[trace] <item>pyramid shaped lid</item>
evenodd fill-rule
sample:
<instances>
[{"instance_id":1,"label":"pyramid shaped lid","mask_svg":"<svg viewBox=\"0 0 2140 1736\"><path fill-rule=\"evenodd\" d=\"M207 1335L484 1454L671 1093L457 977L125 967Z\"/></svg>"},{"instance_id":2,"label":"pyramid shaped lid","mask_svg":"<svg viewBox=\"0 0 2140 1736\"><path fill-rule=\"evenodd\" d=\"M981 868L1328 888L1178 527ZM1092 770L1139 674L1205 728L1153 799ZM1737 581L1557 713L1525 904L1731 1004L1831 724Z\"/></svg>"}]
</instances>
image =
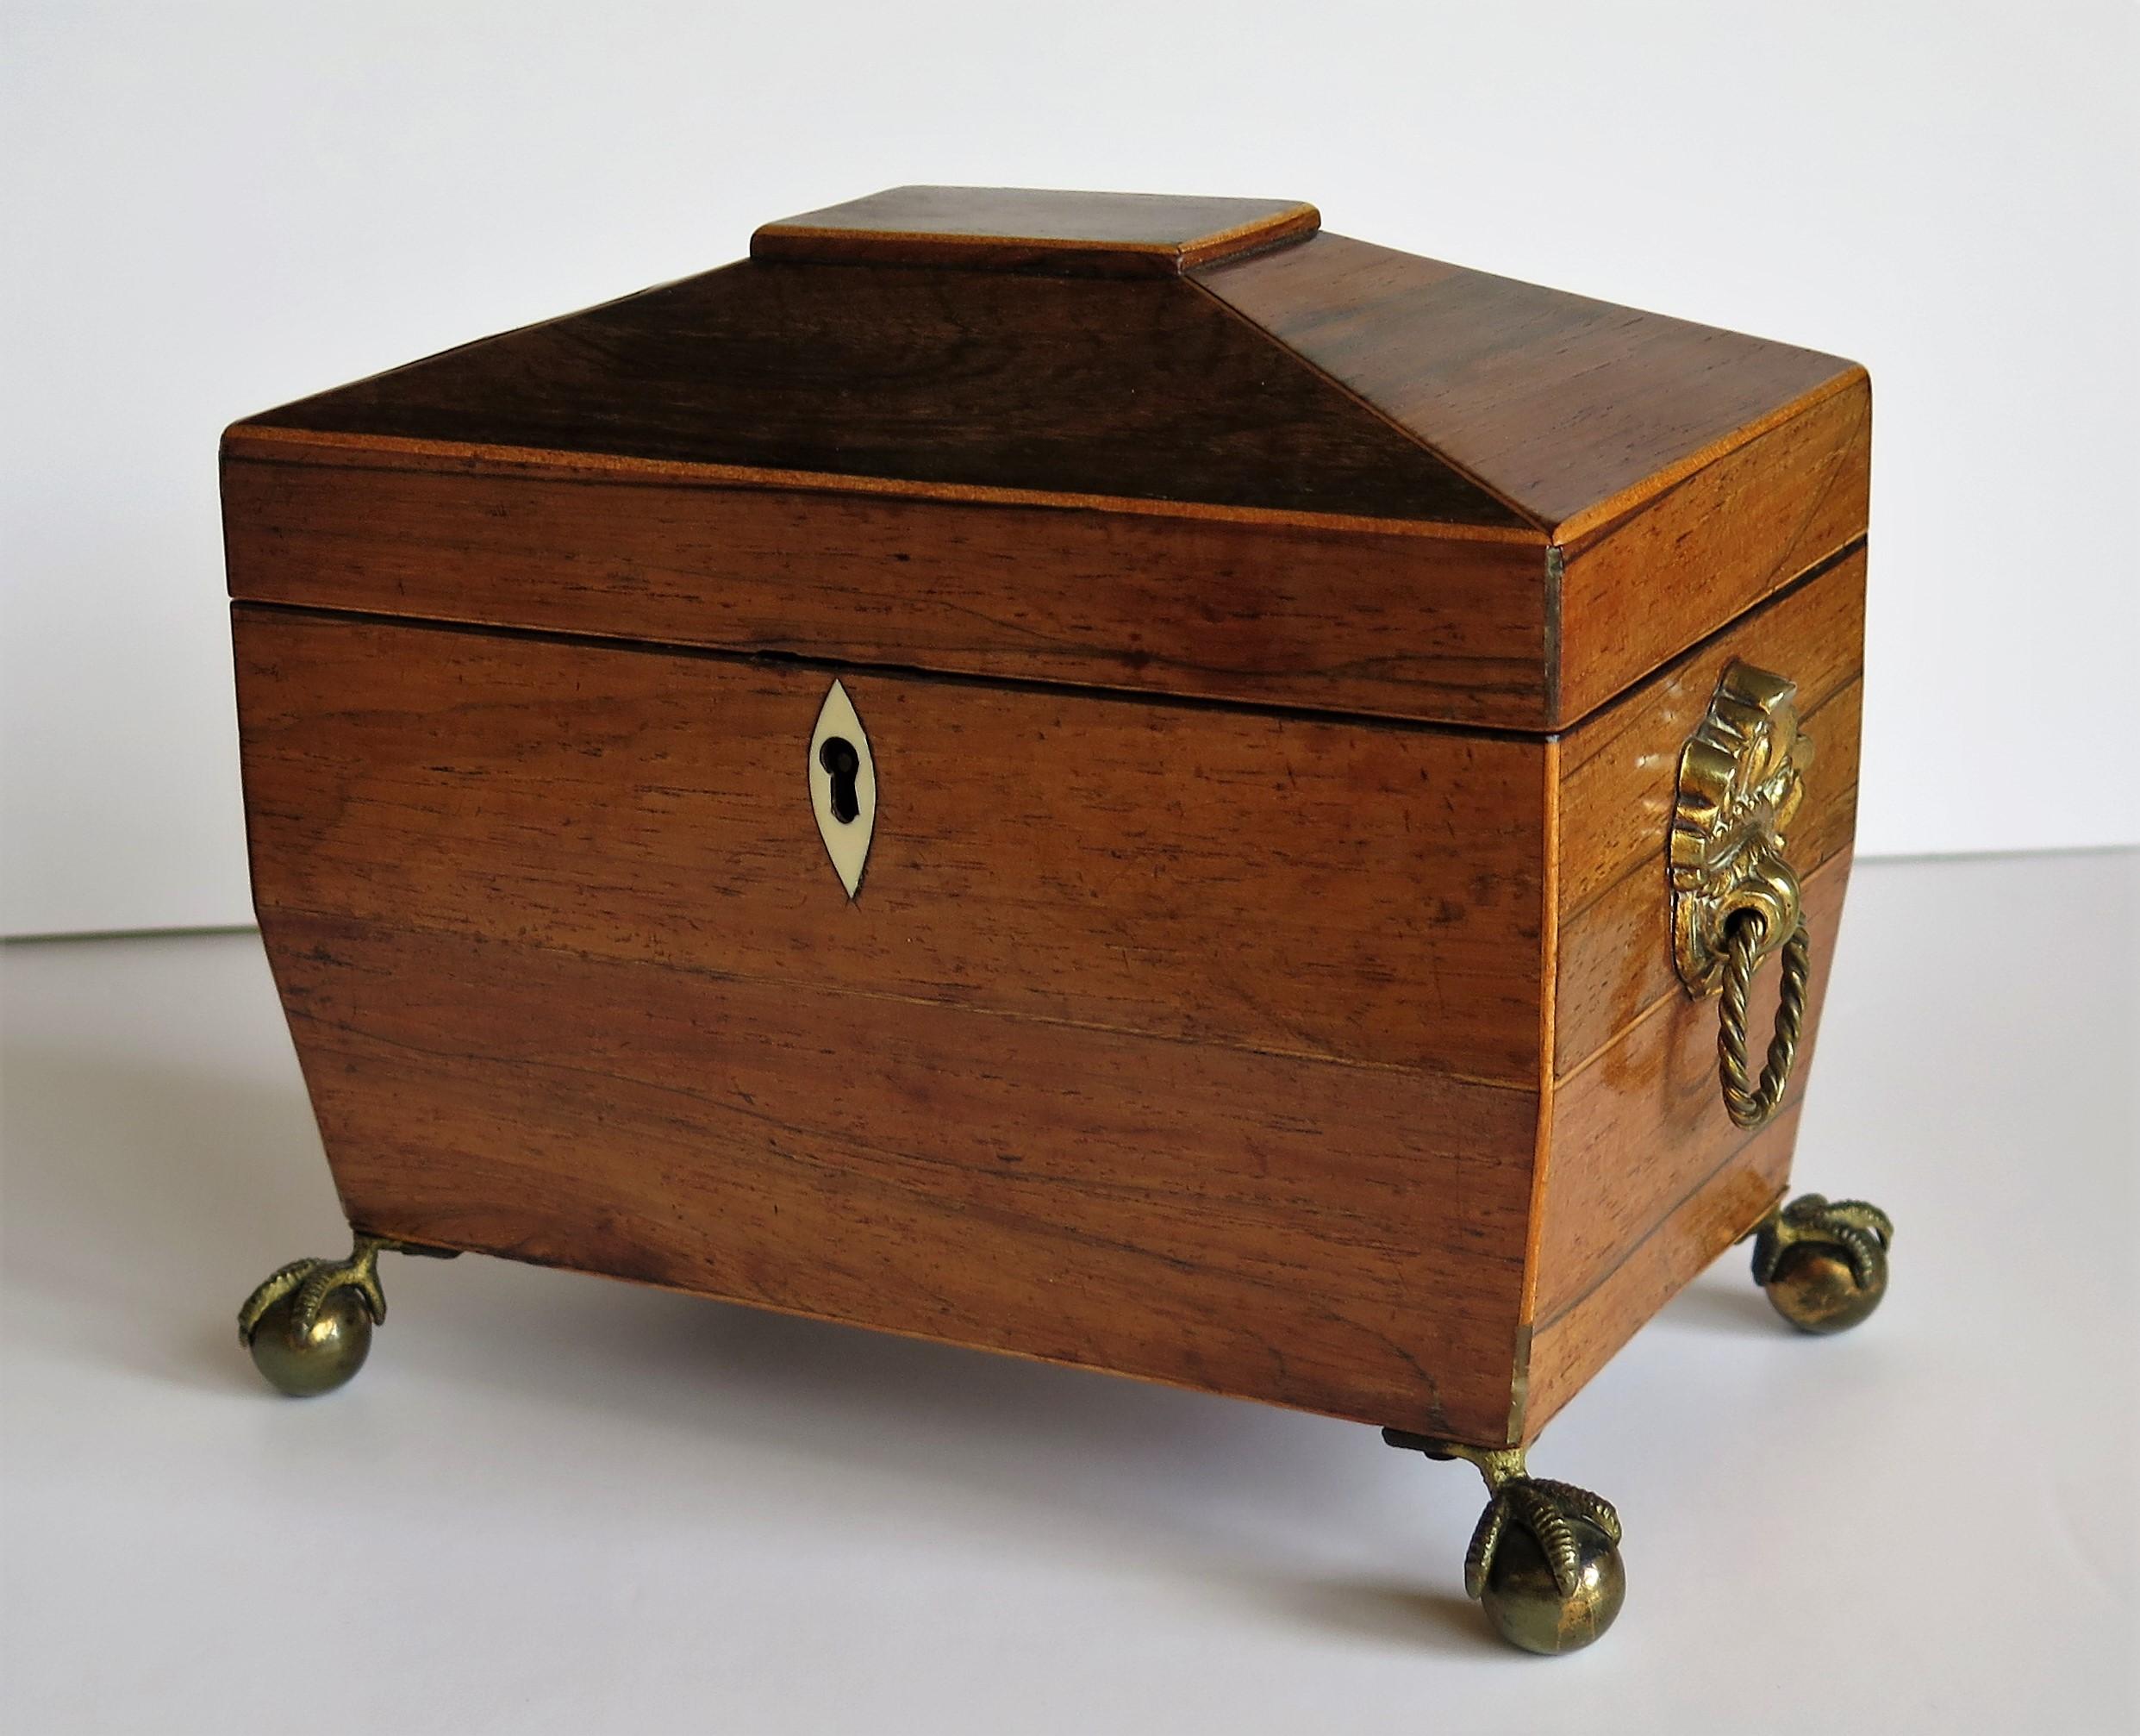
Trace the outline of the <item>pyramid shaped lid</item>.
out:
<instances>
[{"instance_id":1,"label":"pyramid shaped lid","mask_svg":"<svg viewBox=\"0 0 2140 1736\"><path fill-rule=\"evenodd\" d=\"M727 486L850 490L940 501L1001 501L1502 543L1529 547L1541 600L1540 719L1564 715L1563 626L1581 637L1584 603L1569 565L1632 521L1687 568L1669 583L1700 593L1653 634L1591 621L1618 646L1593 678L1600 694L1691 642L1862 529L1863 371L1834 357L1553 290L1322 233L1315 208L1297 202L904 187L763 227L744 261L462 347L247 420L231 430L240 446L304 445L316 463L365 446L539 465L623 462ZM1713 532L1742 556L1752 538L1825 500L1818 527L1720 578L1700 564ZM1719 504L1745 507L1747 477L1776 496L1743 523L1717 519ZM1858 479L1832 501L1838 461Z\"/></svg>"},{"instance_id":2,"label":"pyramid shaped lid","mask_svg":"<svg viewBox=\"0 0 2140 1736\"><path fill-rule=\"evenodd\" d=\"M977 195L904 189L760 230L752 259L455 350L253 419L260 426L913 484L1513 527L1523 517L1183 277L1182 265L1309 232L1313 209L1282 202L1139 199L1087 195Z\"/></svg>"},{"instance_id":3,"label":"pyramid shaped lid","mask_svg":"<svg viewBox=\"0 0 2140 1736\"><path fill-rule=\"evenodd\" d=\"M251 420L265 426L889 480L1479 526L1527 526L1566 540L1857 370L1834 358L1319 234L1318 212L1298 202L910 186L763 227L746 262L458 349Z\"/></svg>"}]
</instances>

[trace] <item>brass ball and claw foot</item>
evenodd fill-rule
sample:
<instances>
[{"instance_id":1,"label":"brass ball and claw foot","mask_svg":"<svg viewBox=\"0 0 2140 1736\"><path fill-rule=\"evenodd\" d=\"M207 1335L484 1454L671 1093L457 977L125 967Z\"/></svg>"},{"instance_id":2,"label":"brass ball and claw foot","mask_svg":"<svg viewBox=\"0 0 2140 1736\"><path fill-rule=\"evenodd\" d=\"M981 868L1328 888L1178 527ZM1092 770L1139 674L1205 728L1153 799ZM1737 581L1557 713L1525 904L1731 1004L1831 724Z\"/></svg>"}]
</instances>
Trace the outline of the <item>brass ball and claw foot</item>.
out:
<instances>
[{"instance_id":1,"label":"brass ball and claw foot","mask_svg":"<svg viewBox=\"0 0 2140 1736\"><path fill-rule=\"evenodd\" d=\"M1519 1648L1544 1656L1581 1650L1604 1635L1620 1610L1626 1586L1618 1546L1623 1534L1616 1512L1604 1499L1578 1487L1529 1476L1522 1448L1477 1448L1385 1428L1385 1443L1439 1460L1462 1459L1479 1469L1491 1496L1467 1550L1463 1577L1468 1595L1479 1601L1500 1638Z\"/></svg>"},{"instance_id":2,"label":"brass ball and claw foot","mask_svg":"<svg viewBox=\"0 0 2140 1736\"><path fill-rule=\"evenodd\" d=\"M1755 1229L1751 1271L1778 1313L1794 1326L1810 1333L1834 1333L1857 1325L1877 1308L1887 1286L1887 1252L1893 1239L1892 1221L1880 1208L1857 1200L1831 1202L1820 1195L1807 1193L1775 1211Z\"/></svg>"},{"instance_id":3,"label":"brass ball and claw foot","mask_svg":"<svg viewBox=\"0 0 2140 1736\"><path fill-rule=\"evenodd\" d=\"M239 1312L240 1337L265 1380L286 1396L308 1397L333 1390L353 1379L368 1357L374 1327L385 1319L386 1304L377 1271L377 1255L387 1251L451 1258L451 1252L414 1246L359 1233L348 1258L338 1261L313 1258L296 1260L280 1268L254 1290Z\"/></svg>"}]
</instances>

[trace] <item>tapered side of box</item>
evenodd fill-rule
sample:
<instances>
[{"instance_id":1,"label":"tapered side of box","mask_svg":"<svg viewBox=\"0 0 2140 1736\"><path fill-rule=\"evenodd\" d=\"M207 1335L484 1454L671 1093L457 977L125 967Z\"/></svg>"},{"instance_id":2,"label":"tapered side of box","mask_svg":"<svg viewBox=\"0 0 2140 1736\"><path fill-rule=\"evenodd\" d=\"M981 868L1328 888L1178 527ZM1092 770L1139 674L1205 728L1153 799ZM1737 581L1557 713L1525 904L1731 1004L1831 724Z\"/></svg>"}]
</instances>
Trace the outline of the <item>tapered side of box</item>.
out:
<instances>
[{"instance_id":1,"label":"tapered side of box","mask_svg":"<svg viewBox=\"0 0 2140 1736\"><path fill-rule=\"evenodd\" d=\"M1859 544L1574 730L1560 745L1554 1031L1530 1280L1528 1367L1514 1434L1527 1441L1649 1317L1764 1215L1788 1183L1800 1102L1815 1074L1812 1047L1848 883L1856 816L1862 666L1865 552ZM1796 681L1800 724L1816 748L1786 853L1800 877L1813 962L1806 1033L1786 1099L1768 1125L1749 1132L1734 1125L1722 1102L1717 1073L1718 1000L1690 996L1675 971L1666 851L1682 746L1705 715L1724 670L1737 659ZM1753 984L1754 1043L1764 1047L1781 966L1772 959Z\"/></svg>"}]
</instances>

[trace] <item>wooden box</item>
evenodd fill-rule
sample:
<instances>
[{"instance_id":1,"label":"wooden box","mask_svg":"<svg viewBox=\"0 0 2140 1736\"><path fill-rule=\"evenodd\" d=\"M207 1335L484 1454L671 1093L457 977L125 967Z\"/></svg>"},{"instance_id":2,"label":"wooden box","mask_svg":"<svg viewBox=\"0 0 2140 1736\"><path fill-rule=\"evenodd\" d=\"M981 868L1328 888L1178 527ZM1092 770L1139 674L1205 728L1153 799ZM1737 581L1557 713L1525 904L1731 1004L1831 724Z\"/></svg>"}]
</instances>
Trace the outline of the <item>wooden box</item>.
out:
<instances>
[{"instance_id":1,"label":"wooden box","mask_svg":"<svg viewBox=\"0 0 2140 1736\"><path fill-rule=\"evenodd\" d=\"M1750 826L1796 873L1811 959L1807 1043L1850 866L1858 732L1870 395L1852 363L1323 234L1305 204L908 188L761 228L744 262L456 350L234 425L221 465L253 879L266 942L347 1217L368 1239L500 1255L1322 1412L1480 1451L1525 1446L1648 1315L1777 1204L1790 1167L1803 1053L1778 1113L1742 1127L1719 1092L1719 1005L1675 969L1674 845L1696 739L1734 668L1787 677L1812 762ZM1753 984L1757 1055L1781 967L1770 958Z\"/></svg>"}]
</instances>

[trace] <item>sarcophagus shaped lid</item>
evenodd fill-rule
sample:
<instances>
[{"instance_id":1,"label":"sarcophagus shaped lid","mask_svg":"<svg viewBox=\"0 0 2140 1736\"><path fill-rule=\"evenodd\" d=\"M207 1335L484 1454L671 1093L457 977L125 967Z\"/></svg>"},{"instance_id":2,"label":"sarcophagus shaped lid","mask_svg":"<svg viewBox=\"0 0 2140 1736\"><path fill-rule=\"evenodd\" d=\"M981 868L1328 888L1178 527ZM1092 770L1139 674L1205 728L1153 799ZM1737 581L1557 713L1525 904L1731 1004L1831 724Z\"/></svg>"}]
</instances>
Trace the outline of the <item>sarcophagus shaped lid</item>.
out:
<instances>
[{"instance_id":1,"label":"sarcophagus shaped lid","mask_svg":"<svg viewBox=\"0 0 2140 1736\"><path fill-rule=\"evenodd\" d=\"M479 621L1533 731L1562 728L1858 540L1864 529L1870 394L1862 369L1838 359L1321 233L1316 208L1295 201L908 187L764 226L745 261L456 349L238 423L226 437L226 499L249 526L282 512L280 551L233 538L234 595ZM616 486L567 513L552 497L471 488L466 568L427 579L353 543L396 507L385 475ZM532 575L566 561L613 574L599 600L565 607ZM290 540L338 508L349 521L334 560L295 560ZM410 482L432 520L452 504Z\"/></svg>"}]
</instances>

